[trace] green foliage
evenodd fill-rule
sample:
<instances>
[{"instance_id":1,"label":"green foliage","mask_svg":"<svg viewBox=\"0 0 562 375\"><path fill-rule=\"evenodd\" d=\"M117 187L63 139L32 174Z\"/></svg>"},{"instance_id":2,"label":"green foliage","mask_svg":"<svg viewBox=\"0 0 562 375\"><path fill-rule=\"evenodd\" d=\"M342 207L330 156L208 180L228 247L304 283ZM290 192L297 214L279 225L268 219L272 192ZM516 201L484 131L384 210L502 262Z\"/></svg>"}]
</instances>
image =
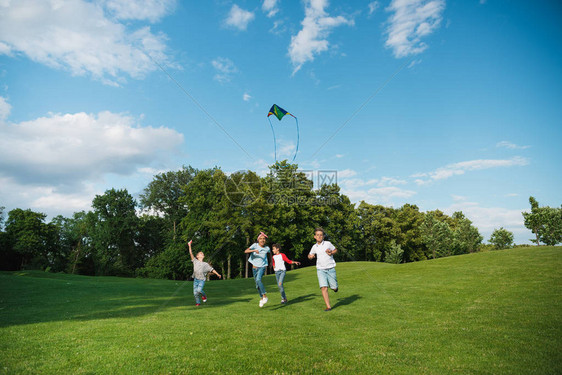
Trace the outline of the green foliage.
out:
<instances>
[{"instance_id":1,"label":"green foliage","mask_svg":"<svg viewBox=\"0 0 562 375\"><path fill-rule=\"evenodd\" d=\"M495 249L506 249L512 247L513 243L513 233L501 227L500 229L495 229L490 238L489 242L494 245Z\"/></svg>"},{"instance_id":2,"label":"green foliage","mask_svg":"<svg viewBox=\"0 0 562 375\"><path fill-rule=\"evenodd\" d=\"M397 244L394 240L392 240L390 246L387 256L385 257L385 261L386 263L390 263L397 264L402 263L403 259L404 250L402 250L401 245Z\"/></svg>"},{"instance_id":3,"label":"green foliage","mask_svg":"<svg viewBox=\"0 0 562 375\"><path fill-rule=\"evenodd\" d=\"M178 171L170 171L156 175L144 190L143 194L140 195L140 202L142 209L151 210L158 214L162 214L164 219L168 222L171 236L174 240L177 232L177 225L188 212L188 207L182 204L180 199L185 195L185 188L194 178L199 171L190 166L184 167Z\"/></svg>"},{"instance_id":4,"label":"green foliage","mask_svg":"<svg viewBox=\"0 0 562 375\"><path fill-rule=\"evenodd\" d=\"M551 246L562 242L562 206L559 208L552 208L547 206L543 207L539 207L539 203L532 195L529 199L531 206L531 213L523 212L525 226L535 234L535 239L530 240L538 245L542 242L547 245Z\"/></svg>"},{"instance_id":5,"label":"green foliage","mask_svg":"<svg viewBox=\"0 0 562 375\"><path fill-rule=\"evenodd\" d=\"M136 250L135 241L139 220L135 212L136 203L131 195L125 190L118 190L112 189L107 191L102 195L96 195L92 203L93 211L91 218L91 235L95 250L96 274L101 275L113 275L132 276L140 264L141 256Z\"/></svg>"},{"instance_id":6,"label":"green foliage","mask_svg":"<svg viewBox=\"0 0 562 375\"><path fill-rule=\"evenodd\" d=\"M191 274L193 269L190 257L184 245L178 242L169 244L165 249L165 250L150 258L144 267L138 269L137 276L159 279L186 280Z\"/></svg>"},{"instance_id":7,"label":"green foliage","mask_svg":"<svg viewBox=\"0 0 562 375\"><path fill-rule=\"evenodd\" d=\"M421 226L422 240L429 250L433 259L441 257L453 255L453 250L452 250L454 239L454 234L448 222L448 218L441 211L436 211L427 213Z\"/></svg>"},{"instance_id":8,"label":"green foliage","mask_svg":"<svg viewBox=\"0 0 562 375\"><path fill-rule=\"evenodd\" d=\"M483 238L479 233L477 228L473 226L471 221L465 217L462 212L455 212L451 218L438 210L426 213L423 224L420 226L422 242L427 246L433 258L464 254L478 251Z\"/></svg>"},{"instance_id":9,"label":"green foliage","mask_svg":"<svg viewBox=\"0 0 562 375\"><path fill-rule=\"evenodd\" d=\"M8 213L8 218L6 222L6 232L4 236L3 242L7 244L7 248L2 251L2 258L13 266L13 263L17 261L21 263L19 268L43 269L50 265L57 256L58 249L57 242L57 234L55 225L45 223L46 214L34 212L30 210L14 209Z\"/></svg>"},{"instance_id":10,"label":"green foliage","mask_svg":"<svg viewBox=\"0 0 562 375\"><path fill-rule=\"evenodd\" d=\"M228 278L247 275L248 265L244 250L254 242L258 233L264 230L270 237L270 241L280 243L284 252L291 258L302 262L304 266L315 264L306 257L312 245L314 227L324 227L327 237L339 250L335 255L337 262L359 260L386 262L411 262L478 251L483 237L462 212L456 212L450 217L439 211L421 212L416 205L408 204L395 208L361 202L356 208L336 183L322 184L315 189L311 176L285 160L271 165L267 176L261 177L252 171L240 171L227 175L218 167L202 170L189 167L156 175L141 195L142 213L137 212L137 203L127 191L111 189L93 199L91 212L77 212L70 218L56 216L49 225L44 223L45 215L14 211L13 218L6 223L7 231L0 234L2 266L9 270L30 267L90 275L142 276L160 278L185 279L190 275L186 241L194 239L194 251L203 251L209 261ZM544 234L555 227L555 221L550 219L543 229Z\"/></svg>"}]
</instances>

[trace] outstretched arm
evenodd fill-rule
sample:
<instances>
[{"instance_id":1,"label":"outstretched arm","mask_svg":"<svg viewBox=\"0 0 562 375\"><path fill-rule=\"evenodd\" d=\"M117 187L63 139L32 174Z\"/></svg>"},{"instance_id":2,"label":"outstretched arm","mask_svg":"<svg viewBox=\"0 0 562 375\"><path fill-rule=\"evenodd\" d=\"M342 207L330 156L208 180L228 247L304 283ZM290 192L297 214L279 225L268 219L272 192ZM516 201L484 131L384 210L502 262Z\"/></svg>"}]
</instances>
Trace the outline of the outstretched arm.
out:
<instances>
[{"instance_id":1,"label":"outstretched arm","mask_svg":"<svg viewBox=\"0 0 562 375\"><path fill-rule=\"evenodd\" d=\"M284 253L281 253L282 257L282 259L286 262L290 264L293 264L300 265L300 262L296 261L293 261L289 259L288 258Z\"/></svg>"},{"instance_id":2,"label":"outstretched arm","mask_svg":"<svg viewBox=\"0 0 562 375\"><path fill-rule=\"evenodd\" d=\"M193 256L191 244L192 244L192 240L191 239L188 243L189 251L191 258L192 261L196 258Z\"/></svg>"},{"instance_id":3,"label":"outstretched arm","mask_svg":"<svg viewBox=\"0 0 562 375\"><path fill-rule=\"evenodd\" d=\"M217 271L213 269L212 273L216 275L218 277L219 277L220 280L222 277L218 272L215 272Z\"/></svg>"}]
</instances>

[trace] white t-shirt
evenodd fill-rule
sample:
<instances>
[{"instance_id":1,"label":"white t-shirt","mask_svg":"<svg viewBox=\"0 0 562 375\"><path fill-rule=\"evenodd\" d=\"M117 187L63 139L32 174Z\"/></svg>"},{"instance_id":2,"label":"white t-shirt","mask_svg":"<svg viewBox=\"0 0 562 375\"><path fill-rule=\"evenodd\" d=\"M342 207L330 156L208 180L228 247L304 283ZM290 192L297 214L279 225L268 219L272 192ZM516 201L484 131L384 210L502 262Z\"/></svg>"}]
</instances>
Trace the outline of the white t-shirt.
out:
<instances>
[{"instance_id":1,"label":"white t-shirt","mask_svg":"<svg viewBox=\"0 0 562 375\"><path fill-rule=\"evenodd\" d=\"M332 255L328 255L325 250L334 250L335 248L331 242L327 241L323 241L323 242L319 244L317 243L313 245L309 254L316 254L317 262L317 269L328 269L333 268L337 265Z\"/></svg>"},{"instance_id":2,"label":"white t-shirt","mask_svg":"<svg viewBox=\"0 0 562 375\"><path fill-rule=\"evenodd\" d=\"M285 262L290 263L288 264L293 264L293 261L289 260L284 253L278 253L272 257L274 269L274 271L279 271L281 270L286 271Z\"/></svg>"}]
</instances>

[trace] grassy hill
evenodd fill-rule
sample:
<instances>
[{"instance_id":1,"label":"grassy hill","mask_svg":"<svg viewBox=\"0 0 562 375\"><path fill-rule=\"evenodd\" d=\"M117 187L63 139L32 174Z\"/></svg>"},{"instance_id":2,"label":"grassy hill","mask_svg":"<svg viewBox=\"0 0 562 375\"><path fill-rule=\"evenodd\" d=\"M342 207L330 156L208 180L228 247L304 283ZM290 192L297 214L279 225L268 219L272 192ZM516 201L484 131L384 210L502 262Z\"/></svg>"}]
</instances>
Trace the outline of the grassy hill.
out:
<instances>
[{"instance_id":1,"label":"grassy hill","mask_svg":"<svg viewBox=\"0 0 562 375\"><path fill-rule=\"evenodd\" d=\"M261 310L252 279L208 282L206 286L209 302L197 309L194 305L191 282L78 276L37 272L0 272L0 373L108 373L341 373L426 374L465 373L561 374L562 367L562 248L540 247L481 253L399 265L359 262L337 264L340 293L330 294L334 310L325 312L313 267L288 272L285 285L290 304L281 305L273 274L264 278L270 301Z\"/></svg>"}]
</instances>

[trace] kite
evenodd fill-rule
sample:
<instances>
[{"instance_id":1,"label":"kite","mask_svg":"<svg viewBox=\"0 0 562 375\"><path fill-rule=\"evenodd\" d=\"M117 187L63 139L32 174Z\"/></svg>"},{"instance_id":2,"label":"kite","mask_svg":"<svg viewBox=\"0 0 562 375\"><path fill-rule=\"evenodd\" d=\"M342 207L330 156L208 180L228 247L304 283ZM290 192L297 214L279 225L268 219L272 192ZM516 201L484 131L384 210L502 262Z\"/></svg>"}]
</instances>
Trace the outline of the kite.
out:
<instances>
[{"instance_id":1,"label":"kite","mask_svg":"<svg viewBox=\"0 0 562 375\"><path fill-rule=\"evenodd\" d=\"M298 119L292 114L286 111L277 105L273 104L267 116L273 133L274 146L275 150L275 160L277 163L276 140L273 124L271 122L270 116L273 115L278 118L280 122L285 115L289 115L294 118L296 122L297 138L297 143L295 153L293 157L292 162L294 161L298 152L299 142L300 137L299 132Z\"/></svg>"}]
</instances>

